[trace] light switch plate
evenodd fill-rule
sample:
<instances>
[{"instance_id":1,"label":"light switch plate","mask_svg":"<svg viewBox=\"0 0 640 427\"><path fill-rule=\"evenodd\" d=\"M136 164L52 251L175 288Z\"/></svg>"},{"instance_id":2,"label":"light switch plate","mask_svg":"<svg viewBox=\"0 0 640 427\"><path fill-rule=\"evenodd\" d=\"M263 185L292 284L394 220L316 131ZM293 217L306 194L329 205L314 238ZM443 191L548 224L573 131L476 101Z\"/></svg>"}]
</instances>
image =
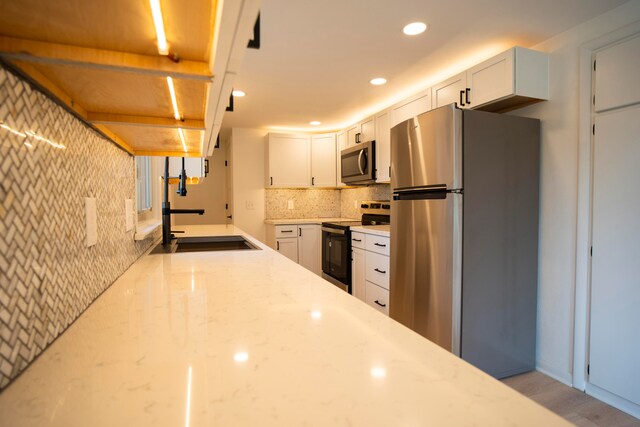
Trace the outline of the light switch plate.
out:
<instances>
[{"instance_id":1,"label":"light switch plate","mask_svg":"<svg viewBox=\"0 0 640 427\"><path fill-rule=\"evenodd\" d=\"M96 198L85 198L85 208L86 230L86 246L89 247L95 245L97 242L97 207Z\"/></svg>"},{"instance_id":2,"label":"light switch plate","mask_svg":"<svg viewBox=\"0 0 640 427\"><path fill-rule=\"evenodd\" d=\"M253 210L255 209L254 202L250 200L247 200L246 203L246 209L249 210Z\"/></svg>"},{"instance_id":3,"label":"light switch plate","mask_svg":"<svg viewBox=\"0 0 640 427\"><path fill-rule=\"evenodd\" d=\"M133 230L134 226L133 207L133 199L125 199L125 231L129 231Z\"/></svg>"},{"instance_id":4,"label":"light switch plate","mask_svg":"<svg viewBox=\"0 0 640 427\"><path fill-rule=\"evenodd\" d=\"M287 205L287 209L291 210L294 209L294 201L292 200L288 200Z\"/></svg>"}]
</instances>

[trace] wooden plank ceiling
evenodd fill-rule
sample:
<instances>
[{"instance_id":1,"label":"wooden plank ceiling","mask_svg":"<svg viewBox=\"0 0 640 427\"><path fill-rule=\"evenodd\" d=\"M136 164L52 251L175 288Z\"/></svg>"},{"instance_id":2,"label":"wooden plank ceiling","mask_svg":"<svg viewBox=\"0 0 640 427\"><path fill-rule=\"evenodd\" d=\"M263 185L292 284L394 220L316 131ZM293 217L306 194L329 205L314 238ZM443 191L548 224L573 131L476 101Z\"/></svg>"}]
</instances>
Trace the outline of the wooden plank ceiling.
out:
<instances>
[{"instance_id":1,"label":"wooden plank ceiling","mask_svg":"<svg viewBox=\"0 0 640 427\"><path fill-rule=\"evenodd\" d=\"M216 8L216 0L160 0L166 37L169 45L169 55L159 55L156 41L156 34L149 0L69 0L61 1L39 0L0 1L0 57L31 77L79 115L132 154L145 155L202 156L206 94L212 81L210 58ZM176 121L166 76L173 78L180 119ZM187 154L183 148L178 128L183 129Z\"/></svg>"}]
</instances>

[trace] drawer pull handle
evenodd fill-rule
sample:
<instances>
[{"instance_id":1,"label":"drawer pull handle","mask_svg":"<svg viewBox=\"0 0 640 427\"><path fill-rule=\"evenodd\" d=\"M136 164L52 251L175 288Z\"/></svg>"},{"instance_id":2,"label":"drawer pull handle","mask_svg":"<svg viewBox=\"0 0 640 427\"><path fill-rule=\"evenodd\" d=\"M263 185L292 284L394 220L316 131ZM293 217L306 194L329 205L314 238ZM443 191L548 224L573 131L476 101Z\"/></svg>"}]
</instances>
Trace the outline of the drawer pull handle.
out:
<instances>
[{"instance_id":1,"label":"drawer pull handle","mask_svg":"<svg viewBox=\"0 0 640 427\"><path fill-rule=\"evenodd\" d=\"M381 247L386 247L386 244L376 243L378 242L374 243L374 245Z\"/></svg>"},{"instance_id":2,"label":"drawer pull handle","mask_svg":"<svg viewBox=\"0 0 640 427\"><path fill-rule=\"evenodd\" d=\"M375 271L379 273L386 274L386 271L380 270L378 268L374 268L374 272Z\"/></svg>"},{"instance_id":3,"label":"drawer pull handle","mask_svg":"<svg viewBox=\"0 0 640 427\"><path fill-rule=\"evenodd\" d=\"M291 233L294 231L292 230L282 230L281 233Z\"/></svg>"},{"instance_id":4,"label":"drawer pull handle","mask_svg":"<svg viewBox=\"0 0 640 427\"><path fill-rule=\"evenodd\" d=\"M378 305L382 307L386 307L386 304L383 304L381 303L377 300L373 301Z\"/></svg>"},{"instance_id":5,"label":"drawer pull handle","mask_svg":"<svg viewBox=\"0 0 640 427\"><path fill-rule=\"evenodd\" d=\"M361 239L357 239L353 238L352 241L359 242L363 241Z\"/></svg>"}]
</instances>

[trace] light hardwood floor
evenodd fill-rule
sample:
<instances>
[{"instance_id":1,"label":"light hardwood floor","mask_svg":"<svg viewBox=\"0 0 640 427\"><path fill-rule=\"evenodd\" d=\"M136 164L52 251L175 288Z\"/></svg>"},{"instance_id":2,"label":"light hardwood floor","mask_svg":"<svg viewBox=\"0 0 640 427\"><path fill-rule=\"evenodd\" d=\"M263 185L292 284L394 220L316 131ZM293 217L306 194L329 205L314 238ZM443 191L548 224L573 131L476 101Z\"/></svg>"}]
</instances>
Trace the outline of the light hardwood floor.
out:
<instances>
[{"instance_id":1,"label":"light hardwood floor","mask_svg":"<svg viewBox=\"0 0 640 427\"><path fill-rule=\"evenodd\" d=\"M597 426L608 426L623 427L640 426L639 420L573 388L567 386L539 372L532 372L504 379L504 383L557 414L578 426L590 427Z\"/></svg>"}]
</instances>

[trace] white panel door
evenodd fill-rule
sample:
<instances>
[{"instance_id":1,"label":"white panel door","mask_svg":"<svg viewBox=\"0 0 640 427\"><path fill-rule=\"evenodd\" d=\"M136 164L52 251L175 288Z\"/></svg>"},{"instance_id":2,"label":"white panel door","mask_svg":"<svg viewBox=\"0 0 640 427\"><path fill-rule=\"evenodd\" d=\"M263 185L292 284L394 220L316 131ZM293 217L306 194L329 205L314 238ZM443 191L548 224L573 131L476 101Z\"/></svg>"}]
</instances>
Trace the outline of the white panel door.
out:
<instances>
[{"instance_id":1,"label":"white panel door","mask_svg":"<svg viewBox=\"0 0 640 427\"><path fill-rule=\"evenodd\" d=\"M352 292L354 296L363 301L366 301L365 282L365 250L357 248L352 248Z\"/></svg>"},{"instance_id":2,"label":"white panel door","mask_svg":"<svg viewBox=\"0 0 640 427\"><path fill-rule=\"evenodd\" d=\"M267 187L309 187L311 174L310 171L310 143L308 135L282 134L269 134L268 151L268 178ZM236 159L236 161L242 161L242 159Z\"/></svg>"},{"instance_id":3,"label":"white panel door","mask_svg":"<svg viewBox=\"0 0 640 427\"><path fill-rule=\"evenodd\" d=\"M299 225L298 228L299 232L298 243L298 263L304 267L318 275L321 275L322 271L321 262L321 227L317 224L309 224L307 225Z\"/></svg>"},{"instance_id":4,"label":"white panel door","mask_svg":"<svg viewBox=\"0 0 640 427\"><path fill-rule=\"evenodd\" d=\"M356 145L358 137L360 136L360 128L359 124L356 124L346 130L347 140L347 145L345 148L351 147Z\"/></svg>"},{"instance_id":5,"label":"white panel door","mask_svg":"<svg viewBox=\"0 0 640 427\"><path fill-rule=\"evenodd\" d=\"M359 142L366 142L371 141L376 139L375 126L375 117L370 117L359 123L360 131Z\"/></svg>"},{"instance_id":6,"label":"white panel door","mask_svg":"<svg viewBox=\"0 0 640 427\"><path fill-rule=\"evenodd\" d=\"M312 187L336 187L336 136L332 132L331 134L311 135L311 174L312 178L311 183Z\"/></svg>"},{"instance_id":7,"label":"white panel door","mask_svg":"<svg viewBox=\"0 0 640 427\"><path fill-rule=\"evenodd\" d=\"M640 340L638 334L640 321L640 106L630 109L620 110L598 115L595 122L594 155L592 239L593 251L592 257L590 346L589 359L590 369L589 382L640 406Z\"/></svg>"},{"instance_id":8,"label":"white panel door","mask_svg":"<svg viewBox=\"0 0 640 427\"><path fill-rule=\"evenodd\" d=\"M297 263L298 261L298 237L293 237L295 238L276 239L276 250L288 258L292 260Z\"/></svg>"},{"instance_id":9,"label":"white panel door","mask_svg":"<svg viewBox=\"0 0 640 427\"><path fill-rule=\"evenodd\" d=\"M514 48L507 51L471 68L467 72L466 82L469 89L469 106L474 108L495 100L505 97L514 93Z\"/></svg>"},{"instance_id":10,"label":"white panel door","mask_svg":"<svg viewBox=\"0 0 640 427\"><path fill-rule=\"evenodd\" d=\"M375 123L376 127L376 144L375 148L376 164L376 182L381 183L386 183L390 182L390 111L386 111L376 115Z\"/></svg>"},{"instance_id":11,"label":"white panel door","mask_svg":"<svg viewBox=\"0 0 640 427\"><path fill-rule=\"evenodd\" d=\"M640 34L635 37L596 53L595 90L596 96L594 109L598 112L640 102Z\"/></svg>"},{"instance_id":12,"label":"white panel door","mask_svg":"<svg viewBox=\"0 0 640 427\"><path fill-rule=\"evenodd\" d=\"M437 108L443 106L453 103L456 103L459 107L464 108L466 104L465 102L466 80L466 73L463 72L433 87L432 91L433 97L432 102L433 108Z\"/></svg>"}]
</instances>

